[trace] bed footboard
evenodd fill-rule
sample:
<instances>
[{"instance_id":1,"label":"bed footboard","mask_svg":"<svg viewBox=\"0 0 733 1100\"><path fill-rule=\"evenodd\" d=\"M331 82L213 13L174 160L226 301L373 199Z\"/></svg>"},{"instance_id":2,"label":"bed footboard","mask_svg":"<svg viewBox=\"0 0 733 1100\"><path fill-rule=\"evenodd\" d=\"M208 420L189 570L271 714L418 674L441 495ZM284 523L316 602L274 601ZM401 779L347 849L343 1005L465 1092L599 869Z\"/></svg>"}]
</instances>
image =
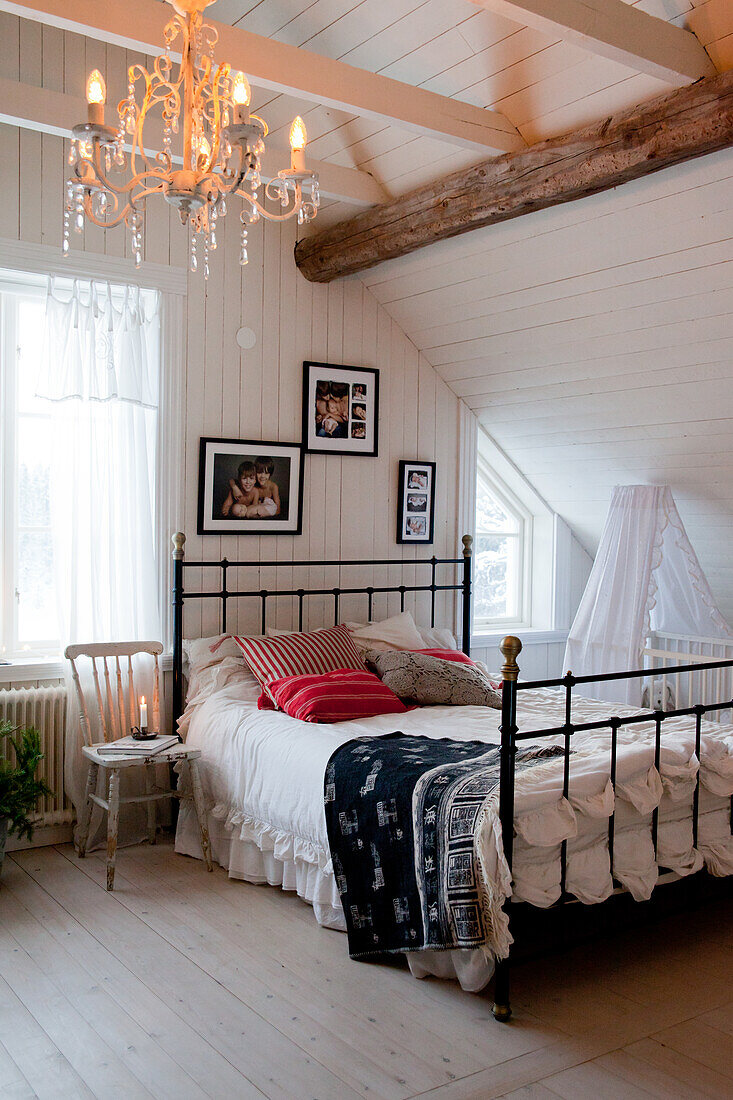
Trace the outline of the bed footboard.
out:
<instances>
[{"instance_id":1,"label":"bed footboard","mask_svg":"<svg viewBox=\"0 0 733 1100\"><path fill-rule=\"evenodd\" d=\"M699 762L702 743L702 721L706 715L717 716L733 707L733 700L729 697L706 703L696 703L691 699L687 700L691 705L663 710L649 710L621 717L613 714L589 721L573 722L573 688L580 684L659 677L659 667L575 677L570 671L560 678L519 683L518 656L522 648L521 640L507 635L499 646L505 661L503 665L499 811L505 857L511 874L513 857L515 789L515 758L520 742L550 737L563 739L563 798L568 799L572 737L579 732L608 731L610 746L610 780L615 796L619 729L643 723L654 725L654 767L660 769L663 723L674 717L694 717L694 751ZM519 691L540 688L561 688L564 693L564 721L562 725L522 733L517 724L517 696ZM718 658L689 664L664 665L664 679L687 676L687 684L693 683L692 675L715 670L715 683L727 687L731 681L721 672L733 669L733 659ZM495 972L493 1014L498 1021L505 1022L511 1018L509 987L510 959L497 960ZM560 896L555 906L561 906L574 899L566 891L568 852L565 839L560 845ZM692 845L697 849L700 807L700 767L697 767L692 804ZM609 818L608 845L611 875L615 893L623 890L614 873L615 802ZM659 811L658 804L651 814L651 835L655 861L658 854ZM505 912L510 913L512 904L509 898L505 904ZM733 796L731 803L731 828L733 832Z\"/></svg>"},{"instance_id":2,"label":"bed footboard","mask_svg":"<svg viewBox=\"0 0 733 1100\"><path fill-rule=\"evenodd\" d=\"M505 856L511 874L513 854L514 797L514 773L516 750L516 735L518 731L516 720L517 684L520 670L516 660L522 649L522 642L516 636L508 636L503 639L500 648L505 661L502 667L502 716L501 725L499 810ZM509 994L509 958L497 960L495 975L493 1013L495 1019L506 1023L511 1017ZM507 901L505 908L509 909L511 902Z\"/></svg>"}]
</instances>

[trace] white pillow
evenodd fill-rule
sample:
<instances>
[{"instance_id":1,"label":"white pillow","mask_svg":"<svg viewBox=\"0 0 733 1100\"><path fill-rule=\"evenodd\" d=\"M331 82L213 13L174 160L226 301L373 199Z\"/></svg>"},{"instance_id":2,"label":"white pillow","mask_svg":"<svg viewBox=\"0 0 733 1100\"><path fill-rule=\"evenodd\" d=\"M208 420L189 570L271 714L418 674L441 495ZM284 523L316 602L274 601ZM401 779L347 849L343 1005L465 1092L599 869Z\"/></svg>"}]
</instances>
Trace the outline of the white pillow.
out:
<instances>
[{"instance_id":1,"label":"white pillow","mask_svg":"<svg viewBox=\"0 0 733 1100\"><path fill-rule=\"evenodd\" d=\"M235 679L256 690L255 702L260 692L259 684L245 661L241 650L229 634L222 634L200 639L183 639L183 651L188 667L188 684L186 696L186 706L198 705L216 691L220 690Z\"/></svg>"},{"instance_id":2,"label":"white pillow","mask_svg":"<svg viewBox=\"0 0 733 1100\"><path fill-rule=\"evenodd\" d=\"M192 674L219 663L228 657L235 657L243 660L242 651L229 634L218 634L218 635L197 639L183 639L183 653ZM217 647L212 653L212 646Z\"/></svg>"},{"instance_id":3,"label":"white pillow","mask_svg":"<svg viewBox=\"0 0 733 1100\"><path fill-rule=\"evenodd\" d=\"M371 649L379 651L402 650L414 650L424 648L423 639L410 612L405 611L379 622L371 622L366 624L352 623L345 624L351 631L351 635L357 647L361 650Z\"/></svg>"},{"instance_id":4,"label":"white pillow","mask_svg":"<svg viewBox=\"0 0 733 1100\"><path fill-rule=\"evenodd\" d=\"M366 623L345 622L355 643L360 650L373 649L377 651L406 650L417 650L431 648L450 649L455 650L459 648L455 637L448 629L417 626L411 613L406 611L383 620ZM275 637L294 632L271 627L266 630L267 637Z\"/></svg>"},{"instance_id":5,"label":"white pillow","mask_svg":"<svg viewBox=\"0 0 733 1100\"><path fill-rule=\"evenodd\" d=\"M423 644L422 648L458 650L458 645L455 637L449 629L443 628L428 627L418 626L417 628L422 637Z\"/></svg>"}]
</instances>

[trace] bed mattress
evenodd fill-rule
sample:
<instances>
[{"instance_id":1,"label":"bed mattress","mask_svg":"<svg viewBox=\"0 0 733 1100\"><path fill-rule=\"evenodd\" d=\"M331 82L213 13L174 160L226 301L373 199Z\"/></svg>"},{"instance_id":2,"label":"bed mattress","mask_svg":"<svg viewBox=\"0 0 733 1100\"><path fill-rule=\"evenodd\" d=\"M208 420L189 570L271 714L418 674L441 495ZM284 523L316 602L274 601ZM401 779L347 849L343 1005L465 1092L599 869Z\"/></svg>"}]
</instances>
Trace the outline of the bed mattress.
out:
<instances>
[{"instance_id":1,"label":"bed mattress","mask_svg":"<svg viewBox=\"0 0 733 1100\"><path fill-rule=\"evenodd\" d=\"M568 799L562 796L562 761L555 761L517 776L512 899L547 908L561 896L561 842L567 841L567 891L584 904L600 903L612 893L614 876L638 901L649 898L662 867L684 877L706 866L715 875L733 874L730 799L733 794L733 728L704 722L700 766L695 755L694 724L686 717L665 720L659 770L654 765L654 723L639 724L619 730L615 797L610 781L610 731L574 734ZM250 688L234 682L211 695L186 713L187 746L201 750L201 776L208 805L213 854L232 878L294 890L312 906L319 924L344 931L344 919L328 848L323 801L324 772L334 748L353 738L399 731L431 737L499 744L499 711L478 707L435 707L337 724L305 724L280 712L258 711ZM493 973L493 954L487 947L473 950L407 953L413 974L458 978L464 988L478 991ZM562 724L565 702L557 690L519 692L517 722L523 733ZM201 858L198 829L189 803L183 802L177 828L176 851ZM489 833L481 856L489 872L501 880L503 855L499 837ZM576 722L608 717L610 704L577 698L572 714ZM698 766L700 770L698 845L693 846L692 805ZM611 873L608 839L609 815L616 809L613 877ZM652 843L652 813L659 807L657 860ZM634 714L633 708L615 706L617 715Z\"/></svg>"}]
</instances>

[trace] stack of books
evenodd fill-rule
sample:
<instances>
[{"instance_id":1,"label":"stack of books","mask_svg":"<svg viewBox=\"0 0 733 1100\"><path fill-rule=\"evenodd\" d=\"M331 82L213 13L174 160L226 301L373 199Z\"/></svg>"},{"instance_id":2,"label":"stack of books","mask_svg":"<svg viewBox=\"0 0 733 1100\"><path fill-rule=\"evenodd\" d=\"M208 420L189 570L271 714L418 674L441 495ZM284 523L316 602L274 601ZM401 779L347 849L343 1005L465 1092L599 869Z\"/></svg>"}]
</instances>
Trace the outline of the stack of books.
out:
<instances>
[{"instance_id":1,"label":"stack of books","mask_svg":"<svg viewBox=\"0 0 733 1100\"><path fill-rule=\"evenodd\" d=\"M128 755L151 756L177 745L181 743L177 735L162 735L158 734L154 739L140 740L129 735L97 747L98 753L114 755Z\"/></svg>"}]
</instances>

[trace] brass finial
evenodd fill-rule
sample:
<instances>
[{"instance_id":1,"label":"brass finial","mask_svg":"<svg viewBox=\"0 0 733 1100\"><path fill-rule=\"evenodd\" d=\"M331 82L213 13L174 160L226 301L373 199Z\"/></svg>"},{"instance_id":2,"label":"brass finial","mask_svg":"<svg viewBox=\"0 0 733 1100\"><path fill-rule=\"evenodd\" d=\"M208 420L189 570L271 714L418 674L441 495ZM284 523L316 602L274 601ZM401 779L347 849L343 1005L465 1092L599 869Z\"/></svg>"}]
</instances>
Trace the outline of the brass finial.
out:
<instances>
[{"instance_id":1,"label":"brass finial","mask_svg":"<svg viewBox=\"0 0 733 1100\"><path fill-rule=\"evenodd\" d=\"M172 537L172 541L174 549L173 552L173 556L174 560L179 560L183 558L184 554L184 545L187 537L181 532L177 532Z\"/></svg>"},{"instance_id":2,"label":"brass finial","mask_svg":"<svg viewBox=\"0 0 733 1100\"><path fill-rule=\"evenodd\" d=\"M470 557L472 554L472 549L473 537L467 533L462 536L463 550L463 557Z\"/></svg>"},{"instance_id":3,"label":"brass finial","mask_svg":"<svg viewBox=\"0 0 733 1100\"><path fill-rule=\"evenodd\" d=\"M517 664L517 658L522 649L522 643L520 639L514 636L506 636L503 640L500 646L500 650L505 659L505 663L501 670L504 680L513 681L517 681L519 674L519 668Z\"/></svg>"}]
</instances>

